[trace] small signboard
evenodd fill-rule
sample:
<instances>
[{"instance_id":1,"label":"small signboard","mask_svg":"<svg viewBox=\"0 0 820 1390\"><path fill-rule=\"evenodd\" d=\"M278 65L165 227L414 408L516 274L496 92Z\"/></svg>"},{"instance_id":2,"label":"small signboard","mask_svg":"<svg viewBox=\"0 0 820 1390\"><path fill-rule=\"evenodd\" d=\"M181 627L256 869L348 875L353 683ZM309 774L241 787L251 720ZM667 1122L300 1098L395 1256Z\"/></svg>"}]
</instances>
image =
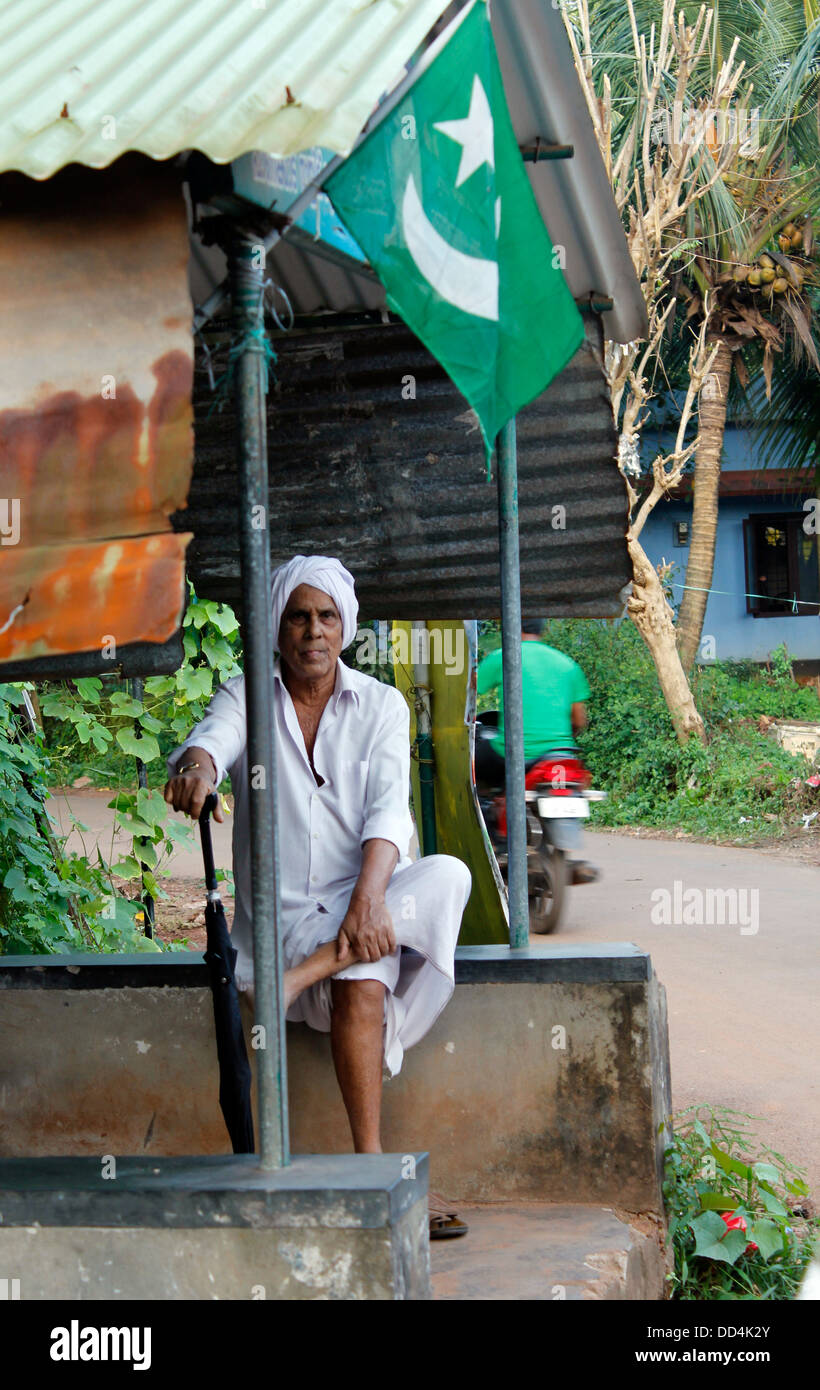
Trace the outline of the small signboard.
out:
<instances>
[{"instance_id":1,"label":"small signboard","mask_svg":"<svg viewBox=\"0 0 820 1390\"><path fill-rule=\"evenodd\" d=\"M237 194L263 207L285 212L303 190L316 179L333 156L332 151L320 146L314 146L294 156L278 158L259 151L248 152L232 163L234 190ZM361 263L366 260L358 245L341 224L327 195L320 191L306 211L296 219L296 225L325 245Z\"/></svg>"}]
</instances>

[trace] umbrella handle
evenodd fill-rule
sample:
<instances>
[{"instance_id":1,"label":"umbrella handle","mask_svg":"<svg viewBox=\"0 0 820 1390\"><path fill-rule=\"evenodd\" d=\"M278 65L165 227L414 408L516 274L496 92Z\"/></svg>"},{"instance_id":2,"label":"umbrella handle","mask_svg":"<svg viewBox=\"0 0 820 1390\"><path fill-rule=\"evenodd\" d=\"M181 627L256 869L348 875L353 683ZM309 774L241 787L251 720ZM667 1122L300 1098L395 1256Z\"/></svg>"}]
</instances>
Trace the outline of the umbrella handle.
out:
<instances>
[{"instance_id":1,"label":"umbrella handle","mask_svg":"<svg viewBox=\"0 0 820 1390\"><path fill-rule=\"evenodd\" d=\"M217 891L217 882L210 828L209 818L217 803L216 793L210 793L206 798L199 818L199 822L204 865L206 886L210 893Z\"/></svg>"}]
</instances>

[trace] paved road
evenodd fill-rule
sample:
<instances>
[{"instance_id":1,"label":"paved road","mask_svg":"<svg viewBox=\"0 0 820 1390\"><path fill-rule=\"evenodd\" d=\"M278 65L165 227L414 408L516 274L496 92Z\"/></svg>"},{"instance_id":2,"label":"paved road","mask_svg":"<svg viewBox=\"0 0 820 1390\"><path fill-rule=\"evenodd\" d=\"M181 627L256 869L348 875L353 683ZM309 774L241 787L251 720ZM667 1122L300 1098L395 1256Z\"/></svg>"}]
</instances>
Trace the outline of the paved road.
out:
<instances>
[{"instance_id":1,"label":"paved road","mask_svg":"<svg viewBox=\"0 0 820 1390\"><path fill-rule=\"evenodd\" d=\"M113 844L123 853L130 845L130 836L116 836L112 843L113 812L107 805L115 797L115 791L84 790L71 790L67 795L55 794L49 804L50 813L58 819L63 832L69 835L67 849L80 853L85 843L86 851L98 841L104 855L110 856ZM186 816L180 814L174 817L180 824L194 829L191 847L178 849L169 862L173 877L203 880L203 867L198 830ZM232 817L227 815L221 824L212 820L212 840L217 868L230 868L232 860L231 851ZM86 833L72 828L71 814L89 828Z\"/></svg>"},{"instance_id":2,"label":"paved road","mask_svg":"<svg viewBox=\"0 0 820 1390\"><path fill-rule=\"evenodd\" d=\"M668 996L673 1102L676 1110L700 1101L723 1105L761 1117L759 1132L771 1146L807 1170L814 1194L820 1193L820 1068L820 868L760 851L603 833L590 836L587 852L604 870L600 882L570 890L566 922L555 939L568 943L631 941L649 951ZM731 925L667 925L652 921L653 891L667 889L673 916L676 880L681 895L692 889L746 889L744 921ZM110 830L109 793L72 793L72 809L95 831ZM173 874L201 880L201 859L196 844L191 852L175 856ZM230 866L230 822L215 827L217 862Z\"/></svg>"},{"instance_id":3,"label":"paved road","mask_svg":"<svg viewBox=\"0 0 820 1390\"><path fill-rule=\"evenodd\" d=\"M568 917L559 937L566 943L630 941L649 951L668 998L673 1104L676 1110L700 1101L723 1105L763 1118L757 1130L775 1150L806 1169L815 1198L820 1192L820 887L820 868L761 851L606 834L589 836L587 852L604 871L600 882L570 890ZM651 920L663 902L651 894L664 887L673 896L676 879L684 895L691 888L758 890L759 929L741 934L740 925L664 925ZM753 899L747 896L745 917L753 919Z\"/></svg>"}]
</instances>

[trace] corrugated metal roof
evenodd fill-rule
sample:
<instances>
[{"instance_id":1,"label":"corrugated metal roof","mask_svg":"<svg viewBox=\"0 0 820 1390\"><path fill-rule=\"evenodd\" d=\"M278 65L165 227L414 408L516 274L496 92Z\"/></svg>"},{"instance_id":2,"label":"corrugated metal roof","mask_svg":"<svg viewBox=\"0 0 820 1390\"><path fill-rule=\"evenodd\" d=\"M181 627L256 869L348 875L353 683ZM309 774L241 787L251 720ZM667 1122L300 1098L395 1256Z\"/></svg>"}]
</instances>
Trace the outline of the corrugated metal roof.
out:
<instances>
[{"instance_id":1,"label":"corrugated metal roof","mask_svg":"<svg viewBox=\"0 0 820 1390\"><path fill-rule=\"evenodd\" d=\"M297 332L277 339L277 384L268 401L272 563L277 564L296 552L337 554L356 576L362 616L420 619L498 616L500 608L496 485L486 483L483 447L474 414L435 361L402 324ZM624 537L627 511L625 488L614 462L616 441L608 395L595 353L585 345L546 392L517 416L522 600L524 611L560 616L607 616L622 611L619 591L631 575ZM174 515L173 524L195 532L188 551L188 570L198 593L238 605L240 599L233 402L216 411L205 373L195 375L195 470L187 509ZM405 399L412 377L416 398Z\"/></svg>"},{"instance_id":2,"label":"corrugated metal roof","mask_svg":"<svg viewBox=\"0 0 820 1390\"><path fill-rule=\"evenodd\" d=\"M446 6L446 0L265 0L138 0L2 0L0 7L0 170L17 169L41 180L71 161L102 169L129 149L163 160L187 148L198 148L219 163L254 149L285 155L318 143L343 154L348 152L378 99L401 74L404 65Z\"/></svg>"},{"instance_id":3,"label":"corrugated metal roof","mask_svg":"<svg viewBox=\"0 0 820 1390\"><path fill-rule=\"evenodd\" d=\"M525 163L525 167L554 246L565 248L565 278L576 300L611 299L614 307L603 315L605 336L624 343L646 335L646 310L642 291L634 272L622 226L576 73L560 10L548 0L493 0L490 15L511 116L519 146L532 146L539 136L543 142L574 147L573 158ZM341 259L329 260L320 245L291 230L268 254L270 276L286 289L296 314L311 314L325 310L341 312L370 309L384 304L384 289L368 269L350 259L342 270ZM202 304L226 276L225 260L218 248L201 248L194 237L195 262L191 289L196 303ZM454 3L445 19L460 8Z\"/></svg>"},{"instance_id":4,"label":"corrugated metal roof","mask_svg":"<svg viewBox=\"0 0 820 1390\"><path fill-rule=\"evenodd\" d=\"M573 158L526 164L534 192L553 244L566 247L565 277L574 297L605 296L613 299L613 308L604 315L605 336L624 343L646 335L646 304L628 252L626 238L577 75L559 4L546 0L492 0L491 18L510 114L520 146L532 145L538 135L545 142L574 146Z\"/></svg>"}]
</instances>

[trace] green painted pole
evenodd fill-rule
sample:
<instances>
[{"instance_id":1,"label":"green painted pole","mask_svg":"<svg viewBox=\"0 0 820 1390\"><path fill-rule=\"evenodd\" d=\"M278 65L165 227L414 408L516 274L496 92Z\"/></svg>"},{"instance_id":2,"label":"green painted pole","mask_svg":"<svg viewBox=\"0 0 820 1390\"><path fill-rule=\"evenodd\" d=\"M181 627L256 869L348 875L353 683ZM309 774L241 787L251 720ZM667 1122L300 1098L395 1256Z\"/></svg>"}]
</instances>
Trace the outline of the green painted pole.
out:
<instances>
[{"instance_id":1,"label":"green painted pole","mask_svg":"<svg viewBox=\"0 0 820 1390\"><path fill-rule=\"evenodd\" d=\"M419 784L421 823L421 847L423 856L437 853L437 840L435 806L435 774L429 677L429 662L422 657L429 654L429 635L426 622L412 622L411 627L411 643L417 642L416 651L423 659L413 661L417 731L416 746L419 768Z\"/></svg>"}]
</instances>

